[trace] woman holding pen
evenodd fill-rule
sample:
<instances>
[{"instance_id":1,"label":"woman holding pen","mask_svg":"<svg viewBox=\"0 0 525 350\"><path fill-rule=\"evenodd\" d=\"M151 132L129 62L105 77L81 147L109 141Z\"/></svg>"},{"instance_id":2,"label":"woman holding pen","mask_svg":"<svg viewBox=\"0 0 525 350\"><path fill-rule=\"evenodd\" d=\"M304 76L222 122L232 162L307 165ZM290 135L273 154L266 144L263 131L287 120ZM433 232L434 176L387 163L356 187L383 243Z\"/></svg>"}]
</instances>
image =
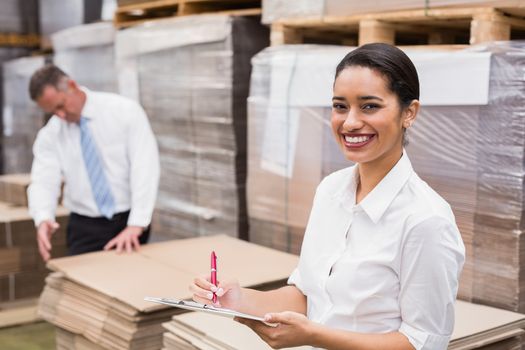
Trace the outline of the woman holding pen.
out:
<instances>
[{"instance_id":1,"label":"woman holding pen","mask_svg":"<svg viewBox=\"0 0 525 350\"><path fill-rule=\"evenodd\" d=\"M280 324L274 328L257 321L237 319L253 330L273 348L307 345L325 349L418 349L431 350L446 349L454 324L454 304L458 287L458 278L464 262L464 246L449 205L415 173L404 148L406 131L415 122L419 108L419 82L415 66L401 50L386 44L367 44L349 53L337 66L333 91L331 124L334 136L346 158L357 164L327 176L318 187L303 242L299 263L287 282L288 286L276 290L263 292L242 288L235 281L222 281L215 287L207 278L197 278L191 288L196 302L208 303L217 295L215 305L265 317L266 321Z\"/></svg>"}]
</instances>

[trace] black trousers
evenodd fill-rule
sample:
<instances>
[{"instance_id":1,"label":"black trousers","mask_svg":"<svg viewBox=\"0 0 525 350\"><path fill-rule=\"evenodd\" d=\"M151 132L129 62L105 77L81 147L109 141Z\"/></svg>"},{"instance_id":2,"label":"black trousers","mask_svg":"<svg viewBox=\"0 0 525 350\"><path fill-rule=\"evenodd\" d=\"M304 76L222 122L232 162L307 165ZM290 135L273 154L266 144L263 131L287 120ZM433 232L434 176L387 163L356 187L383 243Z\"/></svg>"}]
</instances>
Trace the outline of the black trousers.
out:
<instances>
[{"instance_id":1,"label":"black trousers","mask_svg":"<svg viewBox=\"0 0 525 350\"><path fill-rule=\"evenodd\" d=\"M130 212L126 211L121 213L115 214L111 220L104 217L90 217L84 216L74 213L70 214L69 222L67 228L67 243L69 254L74 255L102 250L105 245L113 238L117 235L127 226L127 222ZM139 237L140 244L147 243L150 233L149 225Z\"/></svg>"}]
</instances>

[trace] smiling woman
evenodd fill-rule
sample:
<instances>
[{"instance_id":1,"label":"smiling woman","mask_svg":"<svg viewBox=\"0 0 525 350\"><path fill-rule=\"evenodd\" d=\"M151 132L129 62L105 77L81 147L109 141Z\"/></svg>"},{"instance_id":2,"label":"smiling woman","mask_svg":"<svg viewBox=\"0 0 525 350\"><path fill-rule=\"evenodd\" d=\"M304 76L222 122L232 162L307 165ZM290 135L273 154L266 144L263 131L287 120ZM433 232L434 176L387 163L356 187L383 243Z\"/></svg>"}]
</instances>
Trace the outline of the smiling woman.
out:
<instances>
[{"instance_id":1,"label":"smiling woman","mask_svg":"<svg viewBox=\"0 0 525 350\"><path fill-rule=\"evenodd\" d=\"M278 348L305 345L326 349L446 349L454 326L454 304L465 253L463 243L450 207L442 198L417 176L403 147L405 130L415 121L419 108L419 84L416 70L410 59L400 50L387 44L369 44L350 52L337 67L333 91L332 128L334 136L346 158L357 164L327 176L318 186L303 242L299 264L288 280L288 286L272 291L262 292L241 288L236 282L224 280L216 287L204 278L196 278L191 288L197 301L209 304L214 293L219 297L216 305L264 317L267 322L280 324L275 329L256 321L239 319L273 347Z\"/></svg>"}]
</instances>

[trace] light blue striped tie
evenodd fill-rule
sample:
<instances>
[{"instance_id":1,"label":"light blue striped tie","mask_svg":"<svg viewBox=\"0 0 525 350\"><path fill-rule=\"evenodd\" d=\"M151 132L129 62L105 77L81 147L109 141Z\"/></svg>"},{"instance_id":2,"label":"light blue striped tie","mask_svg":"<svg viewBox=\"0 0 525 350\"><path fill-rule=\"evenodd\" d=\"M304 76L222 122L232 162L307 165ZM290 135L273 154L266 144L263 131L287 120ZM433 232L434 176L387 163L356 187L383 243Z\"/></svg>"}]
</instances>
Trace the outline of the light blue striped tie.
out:
<instances>
[{"instance_id":1,"label":"light blue striped tie","mask_svg":"<svg viewBox=\"0 0 525 350\"><path fill-rule=\"evenodd\" d=\"M80 138L82 153L95 201L101 214L106 218L111 219L115 210L115 202L102 165L102 160L88 125L88 120L81 116L80 123Z\"/></svg>"}]
</instances>

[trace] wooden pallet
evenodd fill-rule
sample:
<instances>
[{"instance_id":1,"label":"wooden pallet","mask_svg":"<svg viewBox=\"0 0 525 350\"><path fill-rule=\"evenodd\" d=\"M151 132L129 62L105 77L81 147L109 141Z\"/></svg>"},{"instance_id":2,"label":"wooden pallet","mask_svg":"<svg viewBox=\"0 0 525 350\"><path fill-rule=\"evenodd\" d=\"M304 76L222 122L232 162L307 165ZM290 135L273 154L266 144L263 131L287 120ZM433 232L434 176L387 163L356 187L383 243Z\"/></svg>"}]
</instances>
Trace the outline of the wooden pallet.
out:
<instances>
[{"instance_id":1,"label":"wooden pallet","mask_svg":"<svg viewBox=\"0 0 525 350\"><path fill-rule=\"evenodd\" d=\"M27 47L31 48L35 47L39 47L40 43L40 36L35 34L28 34L6 33L0 33L0 47Z\"/></svg>"},{"instance_id":2,"label":"wooden pallet","mask_svg":"<svg viewBox=\"0 0 525 350\"><path fill-rule=\"evenodd\" d=\"M492 41L518 39L525 39L525 12L523 8L515 9L504 9L477 7L473 8L452 8L426 9L346 16L328 16L318 19L286 19L272 24L271 45L307 43L355 45L360 45L373 42L381 42L399 45L474 44Z\"/></svg>"},{"instance_id":3,"label":"wooden pallet","mask_svg":"<svg viewBox=\"0 0 525 350\"><path fill-rule=\"evenodd\" d=\"M149 20L177 16L212 13L246 16L253 15L261 15L261 0L155 0L121 6L119 6L115 13L114 20L115 26L119 28L127 27L141 23Z\"/></svg>"}]
</instances>

